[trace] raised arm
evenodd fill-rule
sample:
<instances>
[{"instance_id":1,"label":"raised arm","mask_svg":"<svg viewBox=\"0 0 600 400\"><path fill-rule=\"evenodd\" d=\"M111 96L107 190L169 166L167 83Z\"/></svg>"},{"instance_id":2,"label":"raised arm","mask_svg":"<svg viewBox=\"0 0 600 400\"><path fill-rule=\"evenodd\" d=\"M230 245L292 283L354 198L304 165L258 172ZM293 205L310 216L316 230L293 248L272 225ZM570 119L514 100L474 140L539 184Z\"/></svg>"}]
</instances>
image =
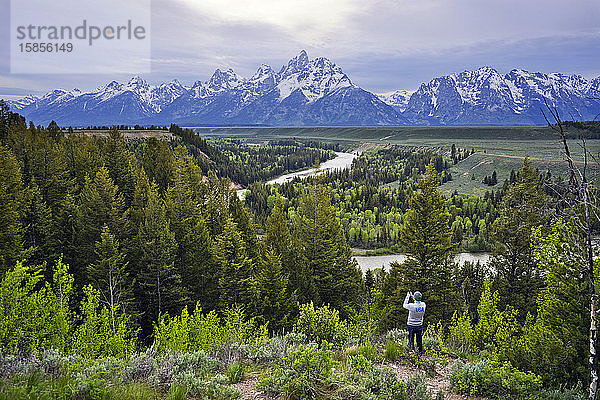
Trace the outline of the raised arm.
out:
<instances>
[{"instance_id":1,"label":"raised arm","mask_svg":"<svg viewBox=\"0 0 600 400\"><path fill-rule=\"evenodd\" d=\"M410 292L407 292L403 305L404 308L408 310L410 310L411 309L409 305L409 301L411 294L410 296Z\"/></svg>"}]
</instances>

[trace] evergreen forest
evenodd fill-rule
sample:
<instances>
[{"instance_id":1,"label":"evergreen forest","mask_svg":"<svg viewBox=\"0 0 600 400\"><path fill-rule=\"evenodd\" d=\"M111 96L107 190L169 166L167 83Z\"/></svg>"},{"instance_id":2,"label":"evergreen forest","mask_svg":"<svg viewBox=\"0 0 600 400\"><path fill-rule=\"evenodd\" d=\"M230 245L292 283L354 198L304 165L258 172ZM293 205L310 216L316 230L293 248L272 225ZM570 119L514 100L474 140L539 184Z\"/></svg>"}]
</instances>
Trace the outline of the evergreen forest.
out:
<instances>
[{"instance_id":1,"label":"evergreen forest","mask_svg":"<svg viewBox=\"0 0 600 400\"><path fill-rule=\"evenodd\" d=\"M299 399L441 399L458 394L474 398L589 399L596 368L595 314L600 263L591 244L599 229L597 183L572 173L570 180L537 170L527 157L504 183L494 175L485 179L489 189L483 198L456 192L445 196L439 185L453 179L449 167L473 155L473 149L382 146L362 152L348 168L272 185L264 182L286 173L320 165L348 147L320 140L278 139L255 145L232 139L201 138L191 130L171 125L169 138L127 138L114 126L106 137L77 133L68 128L35 126L0 104L0 399L207 399L264 398ZM424 353L421 357L408 348L404 302L407 291L421 291L426 303ZM353 248L405 254L407 260L384 269L362 271L353 257ZM490 263L454 262L456 253L464 251L490 251ZM236 191L247 188L243 201Z\"/></svg>"}]
</instances>

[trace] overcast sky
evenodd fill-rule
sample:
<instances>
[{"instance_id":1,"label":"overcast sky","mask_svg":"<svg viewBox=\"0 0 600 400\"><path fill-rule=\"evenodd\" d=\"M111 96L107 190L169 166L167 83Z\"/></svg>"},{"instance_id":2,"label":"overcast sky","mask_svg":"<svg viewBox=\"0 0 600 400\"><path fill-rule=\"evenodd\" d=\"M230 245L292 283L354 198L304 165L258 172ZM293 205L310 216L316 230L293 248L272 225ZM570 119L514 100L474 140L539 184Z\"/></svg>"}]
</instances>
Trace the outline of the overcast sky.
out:
<instances>
[{"instance_id":1,"label":"overcast sky","mask_svg":"<svg viewBox=\"0 0 600 400\"><path fill-rule=\"evenodd\" d=\"M186 84L199 80L207 80L216 68L232 68L243 77L251 76L260 64L267 63L277 70L302 49L307 50L310 58L321 56L329 58L344 69L353 82L368 90L382 92L397 89L414 89L433 77L483 66L492 66L504 74L515 67L534 71L578 74L588 77L600 76L600 1L596 0L152 0L152 74L141 74L149 82L156 83L177 79ZM111 80L128 80L131 75L55 75L10 75L8 47L10 23L9 0L0 0L0 97L44 92L54 88L73 88L90 89Z\"/></svg>"}]
</instances>

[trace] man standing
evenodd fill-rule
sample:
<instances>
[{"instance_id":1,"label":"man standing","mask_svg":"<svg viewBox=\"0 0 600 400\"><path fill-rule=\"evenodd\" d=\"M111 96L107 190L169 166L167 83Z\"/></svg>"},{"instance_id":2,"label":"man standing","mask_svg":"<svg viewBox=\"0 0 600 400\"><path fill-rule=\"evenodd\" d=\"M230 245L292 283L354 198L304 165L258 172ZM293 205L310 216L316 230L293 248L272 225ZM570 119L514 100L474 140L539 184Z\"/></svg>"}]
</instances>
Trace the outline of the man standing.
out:
<instances>
[{"instance_id":1,"label":"man standing","mask_svg":"<svg viewBox=\"0 0 600 400\"><path fill-rule=\"evenodd\" d=\"M409 335L409 341L410 349L414 351L415 345L414 347L415 335L416 337L418 355L422 355L423 351L422 343L423 327L423 319L426 307L426 304L420 300L422 300L422 295L418 290L414 294L408 291L404 302L403 307L409 311L407 324ZM414 300L414 303L409 303L411 296Z\"/></svg>"}]
</instances>

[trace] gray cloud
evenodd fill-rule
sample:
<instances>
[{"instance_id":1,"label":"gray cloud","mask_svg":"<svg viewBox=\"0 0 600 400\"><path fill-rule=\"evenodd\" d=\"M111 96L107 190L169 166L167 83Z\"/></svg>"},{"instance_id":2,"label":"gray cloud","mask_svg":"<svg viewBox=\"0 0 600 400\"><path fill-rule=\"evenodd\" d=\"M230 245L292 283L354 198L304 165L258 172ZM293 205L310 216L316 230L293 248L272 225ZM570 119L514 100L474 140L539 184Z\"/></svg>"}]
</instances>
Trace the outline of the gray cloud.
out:
<instances>
[{"instance_id":1,"label":"gray cloud","mask_svg":"<svg viewBox=\"0 0 600 400\"><path fill-rule=\"evenodd\" d=\"M600 36L600 3L596 0L438 0L374 0L360 2L352 0L290 0L285 2L275 0L153 0L152 21L152 74L145 77L154 83L178 78L185 83L208 79L216 68L234 68L240 75L250 76L262 62L277 69L301 49L307 49L310 57L325 56L340 64L354 81L369 90L384 91L399 88L414 88L435 76L488 65L498 68L502 73L516 67L547 72L557 71L594 76L600 75L600 63L597 55ZM50 77L42 75L10 75L5 71L0 73L0 84L28 89L47 89L55 87L72 87L91 88L112 79L127 80L127 75L57 75ZM0 0L3 11L7 0Z\"/></svg>"}]
</instances>

